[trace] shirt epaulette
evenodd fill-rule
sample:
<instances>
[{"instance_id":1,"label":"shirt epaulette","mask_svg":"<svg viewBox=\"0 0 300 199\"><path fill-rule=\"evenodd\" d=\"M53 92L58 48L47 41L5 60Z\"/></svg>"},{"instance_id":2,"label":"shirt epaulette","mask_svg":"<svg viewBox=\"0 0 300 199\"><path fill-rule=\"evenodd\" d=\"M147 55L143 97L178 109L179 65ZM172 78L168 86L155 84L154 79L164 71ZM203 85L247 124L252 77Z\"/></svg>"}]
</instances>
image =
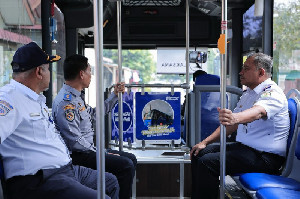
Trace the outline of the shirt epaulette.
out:
<instances>
[{"instance_id":1,"label":"shirt epaulette","mask_svg":"<svg viewBox=\"0 0 300 199\"><path fill-rule=\"evenodd\" d=\"M65 93L64 96L63 100L67 101L71 101L72 99L72 95L69 93Z\"/></svg>"},{"instance_id":2,"label":"shirt epaulette","mask_svg":"<svg viewBox=\"0 0 300 199\"><path fill-rule=\"evenodd\" d=\"M263 90L264 91L265 91L270 88L271 88L271 85L266 86Z\"/></svg>"}]
</instances>

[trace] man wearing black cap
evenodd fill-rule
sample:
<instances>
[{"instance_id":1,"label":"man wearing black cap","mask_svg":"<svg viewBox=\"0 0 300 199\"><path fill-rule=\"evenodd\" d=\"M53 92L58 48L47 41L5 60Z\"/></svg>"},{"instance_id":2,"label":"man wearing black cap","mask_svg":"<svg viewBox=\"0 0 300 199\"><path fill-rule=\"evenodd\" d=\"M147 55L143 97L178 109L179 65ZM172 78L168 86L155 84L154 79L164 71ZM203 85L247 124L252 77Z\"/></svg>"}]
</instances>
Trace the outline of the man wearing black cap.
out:
<instances>
[{"instance_id":1,"label":"man wearing black cap","mask_svg":"<svg viewBox=\"0 0 300 199\"><path fill-rule=\"evenodd\" d=\"M60 60L60 56L48 56L36 43L32 42L16 50L12 63L13 71L13 78L10 83L0 89L0 154L2 158L5 176L9 198L14 199L28 198L35 199L65 199L70 198L74 199L91 198L97 198L97 172L91 169L79 166L72 165L68 151L60 135L56 130L45 103L45 97L40 93L48 88L50 79L49 63ZM119 188L116 177L111 174L106 174L106 198L118 198Z\"/></svg>"}]
</instances>

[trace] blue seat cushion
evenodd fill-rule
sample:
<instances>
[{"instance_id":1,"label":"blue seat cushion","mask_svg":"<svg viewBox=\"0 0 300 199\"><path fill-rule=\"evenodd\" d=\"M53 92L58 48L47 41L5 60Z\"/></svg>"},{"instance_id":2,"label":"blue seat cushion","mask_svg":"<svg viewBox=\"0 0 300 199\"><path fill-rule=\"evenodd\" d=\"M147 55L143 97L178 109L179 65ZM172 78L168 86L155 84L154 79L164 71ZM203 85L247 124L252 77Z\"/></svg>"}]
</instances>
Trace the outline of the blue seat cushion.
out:
<instances>
[{"instance_id":1,"label":"blue seat cushion","mask_svg":"<svg viewBox=\"0 0 300 199\"><path fill-rule=\"evenodd\" d=\"M265 188L258 190L256 193L256 197L259 199L299 199L300 197L300 191L291 190L287 189L277 188Z\"/></svg>"},{"instance_id":2,"label":"blue seat cushion","mask_svg":"<svg viewBox=\"0 0 300 199\"><path fill-rule=\"evenodd\" d=\"M295 190L300 190L300 182L297 181L293 179L280 176L267 174L263 173L246 173L241 175L239 179L242 184L242 185L251 190L257 191L259 189L267 187L276 187Z\"/></svg>"}]
</instances>

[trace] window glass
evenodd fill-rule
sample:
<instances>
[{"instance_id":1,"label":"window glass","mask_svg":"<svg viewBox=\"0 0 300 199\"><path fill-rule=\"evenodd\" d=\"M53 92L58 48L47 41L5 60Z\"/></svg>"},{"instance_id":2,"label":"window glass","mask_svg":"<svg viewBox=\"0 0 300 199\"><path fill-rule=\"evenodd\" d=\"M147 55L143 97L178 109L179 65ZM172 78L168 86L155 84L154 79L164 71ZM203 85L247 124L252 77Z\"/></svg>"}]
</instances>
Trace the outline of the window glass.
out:
<instances>
[{"instance_id":1,"label":"window glass","mask_svg":"<svg viewBox=\"0 0 300 199\"><path fill-rule=\"evenodd\" d=\"M184 75L172 74L172 72L169 74L156 74L157 50L142 50L122 50L122 80L127 84L182 84L186 82L186 76ZM104 84L104 88L108 88L114 84L119 81L118 68L118 53L116 49L104 49L104 78L103 82ZM206 67L202 69L211 74L220 75L220 57L219 52L217 48L208 48ZM92 75L92 79L89 88L86 92L86 99L90 105L95 106L95 95L96 79L95 75ZM92 68L94 71L95 61L95 53L94 49L86 48L85 50L85 54L88 58ZM145 88L145 91L150 92L171 92L170 88ZM185 90L180 88L175 88L175 91L180 91L182 95L182 101L184 100ZM192 74L190 74L190 88L193 89L193 83ZM133 93L134 92L139 90L139 88L132 88Z\"/></svg>"},{"instance_id":2,"label":"window glass","mask_svg":"<svg viewBox=\"0 0 300 199\"><path fill-rule=\"evenodd\" d=\"M36 42L41 46L42 37L41 24L41 0L31 1L16 0L12 1L4 1L2 0L0 4L0 87L6 84L10 81L12 73L11 65L10 65L14 53L19 47L32 41Z\"/></svg>"},{"instance_id":3,"label":"window glass","mask_svg":"<svg viewBox=\"0 0 300 199\"><path fill-rule=\"evenodd\" d=\"M275 0L274 3L273 30L273 57L274 61L273 78L286 93L291 89L297 88L296 89L300 90L300 40L299 42L300 34L300 22L299 18L300 4L300 0Z\"/></svg>"},{"instance_id":4,"label":"window glass","mask_svg":"<svg viewBox=\"0 0 300 199\"><path fill-rule=\"evenodd\" d=\"M60 56L61 56L61 60L52 64L52 80L53 88L52 86L53 99L55 98L58 92L62 86L64 82L63 71L63 61L65 60L66 54L65 33L65 29L64 16L60 9L55 5L54 10L54 15L50 20L50 38L52 42L52 55L56 54Z\"/></svg>"}]
</instances>

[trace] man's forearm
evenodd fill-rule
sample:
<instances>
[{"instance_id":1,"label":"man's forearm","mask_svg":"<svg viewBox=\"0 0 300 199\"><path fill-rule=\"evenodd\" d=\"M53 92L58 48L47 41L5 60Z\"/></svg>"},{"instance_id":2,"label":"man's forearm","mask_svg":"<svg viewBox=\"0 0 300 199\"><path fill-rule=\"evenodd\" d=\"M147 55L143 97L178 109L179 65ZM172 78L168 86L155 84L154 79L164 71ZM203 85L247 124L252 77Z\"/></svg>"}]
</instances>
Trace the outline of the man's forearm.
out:
<instances>
[{"instance_id":1,"label":"man's forearm","mask_svg":"<svg viewBox=\"0 0 300 199\"><path fill-rule=\"evenodd\" d=\"M209 145L210 144L220 140L220 132L221 130L220 125L212 134L202 141L205 145ZM226 129L226 136L230 135L231 134L237 130L238 125L235 125L231 126L227 126Z\"/></svg>"}]
</instances>

